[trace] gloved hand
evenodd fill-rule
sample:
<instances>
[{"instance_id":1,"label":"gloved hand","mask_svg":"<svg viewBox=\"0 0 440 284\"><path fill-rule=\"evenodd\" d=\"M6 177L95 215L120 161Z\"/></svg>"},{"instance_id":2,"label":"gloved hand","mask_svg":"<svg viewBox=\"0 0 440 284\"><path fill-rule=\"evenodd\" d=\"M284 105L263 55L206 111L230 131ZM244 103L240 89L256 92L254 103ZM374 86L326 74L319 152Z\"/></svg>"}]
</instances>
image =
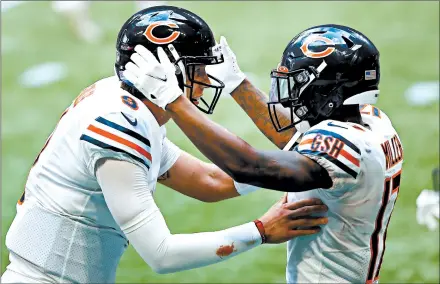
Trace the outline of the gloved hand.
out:
<instances>
[{"instance_id":1,"label":"gloved hand","mask_svg":"<svg viewBox=\"0 0 440 284\"><path fill-rule=\"evenodd\" d=\"M438 228L439 223L440 199L440 191L428 190L426 189L421 192L416 201L417 207L417 222L421 225L427 225L428 229L432 231Z\"/></svg>"},{"instance_id":2,"label":"gloved hand","mask_svg":"<svg viewBox=\"0 0 440 284\"><path fill-rule=\"evenodd\" d=\"M165 110L166 105L177 99L183 92L179 87L177 79L175 75L175 66L170 61L168 57L162 48L158 47L157 51L160 62L156 58L148 49L141 45L137 45L134 49L136 52L132 54L130 58L133 62L128 62L125 66L124 76L142 93L152 102ZM174 46L170 45L167 47L174 50Z\"/></svg>"},{"instance_id":3,"label":"gloved hand","mask_svg":"<svg viewBox=\"0 0 440 284\"><path fill-rule=\"evenodd\" d=\"M210 75L215 77L220 80L225 84L224 93L231 94L240 84L246 77L246 76L240 69L238 65L236 57L234 53L228 45L225 37L221 36L220 41L221 42L214 47L216 49L221 49L224 58L224 62L220 64L207 65L205 71Z\"/></svg>"}]
</instances>

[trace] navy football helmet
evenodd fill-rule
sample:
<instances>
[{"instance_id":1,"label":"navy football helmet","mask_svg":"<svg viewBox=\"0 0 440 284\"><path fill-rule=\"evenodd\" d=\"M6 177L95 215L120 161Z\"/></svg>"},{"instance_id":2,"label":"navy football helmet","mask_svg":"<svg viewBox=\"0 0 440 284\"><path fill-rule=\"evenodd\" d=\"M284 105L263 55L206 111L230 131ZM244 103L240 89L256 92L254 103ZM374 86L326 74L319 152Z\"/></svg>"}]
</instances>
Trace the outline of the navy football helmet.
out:
<instances>
[{"instance_id":1,"label":"navy football helmet","mask_svg":"<svg viewBox=\"0 0 440 284\"><path fill-rule=\"evenodd\" d=\"M170 6L154 6L138 12L128 19L122 27L118 36L116 46L117 51L116 55L115 71L120 80L131 86L130 82L124 77L123 73L126 63L130 61L130 57L134 51L134 47L139 44L151 51L157 57L157 47L161 46L167 54L176 67L176 75L179 81L179 85L184 92L185 87L190 89L190 99L199 109L208 114L212 113L224 87L224 83L215 77L208 75L211 85L194 79L197 66L204 65L218 64L223 62L223 58L220 52L213 48L216 44L213 34L211 30L205 21L195 14L187 10L181 8ZM196 83L202 85L206 88L213 88L214 93L211 102L207 102L202 97L200 98L203 105L196 104L193 95L193 88ZM167 48L168 44L172 44L178 54L174 54ZM187 78L189 82L187 85Z\"/></svg>"},{"instance_id":2,"label":"navy football helmet","mask_svg":"<svg viewBox=\"0 0 440 284\"><path fill-rule=\"evenodd\" d=\"M312 126L330 117L336 110L343 111L343 107L347 105L368 104L376 103L379 93L378 85L380 77L379 60L379 52L373 43L361 33L349 27L338 25L329 24L312 27L300 33L291 40L285 49L278 67L270 73L272 80L268 107L270 116L273 124L278 132L296 127L298 131L304 133ZM281 125L277 108L280 104L285 108L289 108L290 124Z\"/></svg>"}]
</instances>

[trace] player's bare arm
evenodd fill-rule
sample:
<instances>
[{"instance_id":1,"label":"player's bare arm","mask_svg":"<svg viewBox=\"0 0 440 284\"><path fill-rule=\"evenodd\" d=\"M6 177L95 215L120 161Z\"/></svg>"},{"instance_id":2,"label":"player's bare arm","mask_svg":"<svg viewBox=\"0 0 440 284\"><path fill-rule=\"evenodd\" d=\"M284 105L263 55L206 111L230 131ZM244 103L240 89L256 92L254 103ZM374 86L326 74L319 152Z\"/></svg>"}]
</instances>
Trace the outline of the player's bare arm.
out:
<instances>
[{"instance_id":1,"label":"player's bare arm","mask_svg":"<svg viewBox=\"0 0 440 284\"><path fill-rule=\"evenodd\" d=\"M183 151L172 167L158 178L158 181L162 184L190 197L197 199L204 202L215 202L239 196L231 177L229 176L216 165L204 162Z\"/></svg>"},{"instance_id":2,"label":"player's bare arm","mask_svg":"<svg viewBox=\"0 0 440 284\"><path fill-rule=\"evenodd\" d=\"M115 219L131 243L144 260L158 273L169 273L204 266L226 260L266 242L271 243L281 243L298 236L314 234L320 231L319 226L328 223L327 217L309 218L311 214L326 212L327 208L319 199L312 199L289 203L285 196L256 221L216 232L207 232L192 234L171 234L160 211L155 203L149 187L149 182L144 170L139 166L129 162L112 159L102 159L98 162L96 174L107 204Z\"/></svg>"},{"instance_id":3,"label":"player's bare arm","mask_svg":"<svg viewBox=\"0 0 440 284\"><path fill-rule=\"evenodd\" d=\"M200 151L214 163L230 175L237 181L282 191L302 191L317 188L329 188L332 184L327 171L314 161L296 152L272 151L257 150L241 139L199 113L185 97L179 97L166 108L176 123Z\"/></svg>"},{"instance_id":4,"label":"player's bare arm","mask_svg":"<svg viewBox=\"0 0 440 284\"><path fill-rule=\"evenodd\" d=\"M267 105L268 99L266 94L257 88L249 81L246 79L230 94L234 99L247 114L251 118L254 123L265 136L280 149L284 148L293 136L295 132L295 128L292 128L282 132L277 132L274 128L268 112L268 107ZM287 124L290 120L288 116L289 114L284 111L284 108L277 106L279 115L280 124L283 125Z\"/></svg>"},{"instance_id":5,"label":"player's bare arm","mask_svg":"<svg viewBox=\"0 0 440 284\"><path fill-rule=\"evenodd\" d=\"M234 99L247 114L263 134L273 143L279 148L283 149L293 136L295 132L294 128L281 132L277 132L273 126L268 110L268 98L266 94L253 85L250 81L246 79L246 76L240 69L235 55L229 46L225 38L222 35L220 42L217 46L223 54L224 62L220 64L212 65L206 67L208 74L216 76L225 83L224 93L231 95ZM280 125L288 125L290 121L290 113L281 106L272 106L277 108L277 118Z\"/></svg>"},{"instance_id":6,"label":"player's bare arm","mask_svg":"<svg viewBox=\"0 0 440 284\"><path fill-rule=\"evenodd\" d=\"M162 108L167 110L176 123L205 156L227 173L233 177L236 181L272 189L284 191L302 191L317 188L331 188L332 182L326 170L316 163L298 153L278 151L260 151L255 149L238 137L199 113L190 100L182 96L182 90L179 88L175 74L175 68L162 48L158 47L157 51L160 64L152 53L142 46L138 45L135 50L139 56L135 59L142 68L132 63L127 63L131 73L132 82L150 101ZM158 76L166 77L166 80L157 80Z\"/></svg>"}]
</instances>

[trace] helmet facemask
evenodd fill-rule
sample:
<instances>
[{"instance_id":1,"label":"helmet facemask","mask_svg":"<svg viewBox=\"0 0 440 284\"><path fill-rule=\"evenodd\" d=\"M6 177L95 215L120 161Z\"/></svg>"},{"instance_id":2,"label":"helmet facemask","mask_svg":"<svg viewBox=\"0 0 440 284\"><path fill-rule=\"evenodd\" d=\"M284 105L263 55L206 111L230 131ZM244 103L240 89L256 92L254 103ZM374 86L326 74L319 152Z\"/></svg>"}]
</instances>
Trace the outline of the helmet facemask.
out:
<instances>
[{"instance_id":1,"label":"helmet facemask","mask_svg":"<svg viewBox=\"0 0 440 284\"><path fill-rule=\"evenodd\" d=\"M184 56L180 57L172 46L169 49L174 59L174 63L176 67L176 75L179 81L179 85L184 92L186 87L189 91L189 99L198 109L207 114L212 114L215 107L225 86L223 82L217 78L206 73L211 83L211 84L195 79L197 66L198 67L209 65L219 64L224 62L223 57L220 53L209 56ZM199 98L194 98L194 85L197 84L204 86L204 93L207 89L211 89L212 93L212 97L208 101L207 96L203 95ZM199 99L202 104L196 103Z\"/></svg>"},{"instance_id":2,"label":"helmet facemask","mask_svg":"<svg viewBox=\"0 0 440 284\"><path fill-rule=\"evenodd\" d=\"M271 70L271 87L268 105L268 109L271 120L277 132L281 132L289 129L295 126L299 132L305 132L310 126L308 120L313 118L310 107L305 104L305 100L300 96L304 95L304 91L312 82L316 80L327 65L324 60L317 68L311 67L304 69L300 69L289 71L286 67L280 66L275 70ZM290 118L290 122L280 118L285 118L286 114ZM288 115L285 110L286 108L289 110ZM284 109L280 108L280 104ZM281 116L280 112L284 112Z\"/></svg>"}]
</instances>

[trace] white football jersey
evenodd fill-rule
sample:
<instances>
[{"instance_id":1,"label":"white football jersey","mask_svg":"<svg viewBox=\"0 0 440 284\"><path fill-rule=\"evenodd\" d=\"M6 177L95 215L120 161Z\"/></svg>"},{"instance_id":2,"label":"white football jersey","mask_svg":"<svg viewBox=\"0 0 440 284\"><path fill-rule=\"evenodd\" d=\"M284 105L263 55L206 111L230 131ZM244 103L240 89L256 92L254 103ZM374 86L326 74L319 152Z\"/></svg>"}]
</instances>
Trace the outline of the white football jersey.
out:
<instances>
[{"instance_id":1,"label":"white football jersey","mask_svg":"<svg viewBox=\"0 0 440 284\"><path fill-rule=\"evenodd\" d=\"M309 198L320 198L328 207L329 222L318 234L294 239L288 242L288 260L286 277L288 283L372 283L378 281L380 269L385 249L386 232L399 190L403 156L403 151L400 139L387 116L376 107L364 104L361 108L362 119L368 128L356 124L330 120L323 121L306 132L295 150L317 162L327 170L333 182L331 189L317 189L309 191L288 194L289 202Z\"/></svg>"},{"instance_id":2,"label":"white football jersey","mask_svg":"<svg viewBox=\"0 0 440 284\"><path fill-rule=\"evenodd\" d=\"M114 282L117 266L121 256L128 245L128 241L109 211L95 176L95 164L101 158L112 158L129 161L143 167L153 191L155 189L157 178L168 170L175 162L180 154L180 150L166 138L165 127L160 127L154 116L142 102L122 89L118 77L111 77L99 81L84 90L80 95L63 114L55 130L49 138L31 170L26 184L24 196L20 199L17 209L17 214L6 236L6 246L14 256L23 259L48 277L43 281L62 282L99 283ZM21 267L7 267L12 270L19 270Z\"/></svg>"}]
</instances>

